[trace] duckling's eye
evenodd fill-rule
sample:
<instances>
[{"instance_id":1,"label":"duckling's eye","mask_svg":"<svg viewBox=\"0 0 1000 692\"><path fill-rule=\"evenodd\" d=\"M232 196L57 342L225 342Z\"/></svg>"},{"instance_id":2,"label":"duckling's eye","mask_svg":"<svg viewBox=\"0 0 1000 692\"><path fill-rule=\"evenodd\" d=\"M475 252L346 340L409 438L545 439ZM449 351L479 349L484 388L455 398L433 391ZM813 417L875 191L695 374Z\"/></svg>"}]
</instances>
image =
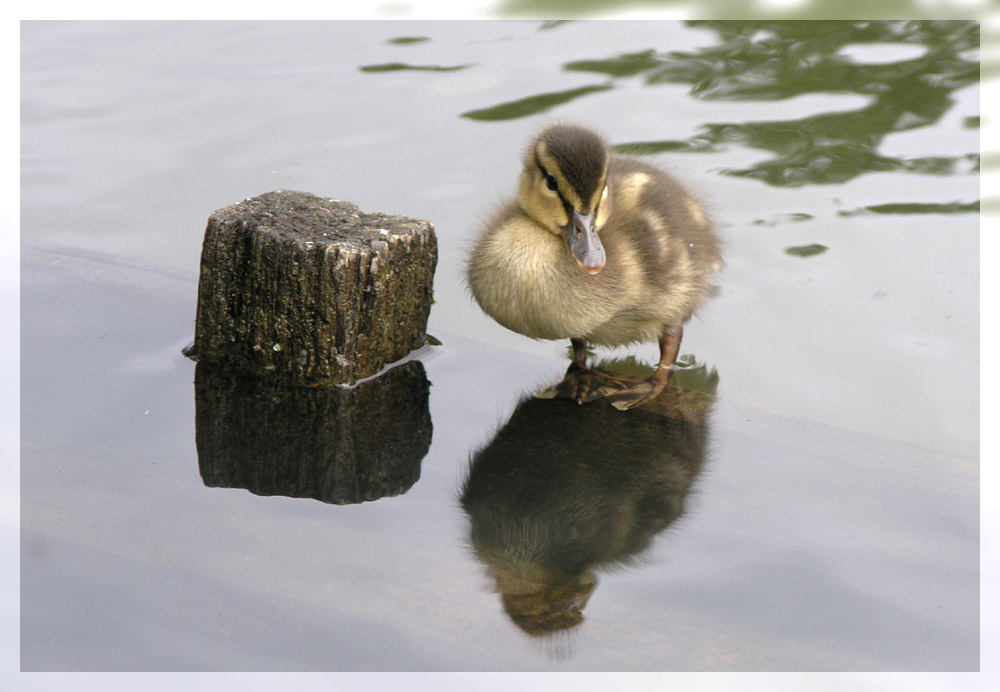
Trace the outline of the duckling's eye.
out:
<instances>
[{"instance_id":1,"label":"duckling's eye","mask_svg":"<svg viewBox=\"0 0 1000 692\"><path fill-rule=\"evenodd\" d=\"M550 191L558 191L558 185L557 181L554 176L550 174L546 174L545 179L546 185Z\"/></svg>"}]
</instances>

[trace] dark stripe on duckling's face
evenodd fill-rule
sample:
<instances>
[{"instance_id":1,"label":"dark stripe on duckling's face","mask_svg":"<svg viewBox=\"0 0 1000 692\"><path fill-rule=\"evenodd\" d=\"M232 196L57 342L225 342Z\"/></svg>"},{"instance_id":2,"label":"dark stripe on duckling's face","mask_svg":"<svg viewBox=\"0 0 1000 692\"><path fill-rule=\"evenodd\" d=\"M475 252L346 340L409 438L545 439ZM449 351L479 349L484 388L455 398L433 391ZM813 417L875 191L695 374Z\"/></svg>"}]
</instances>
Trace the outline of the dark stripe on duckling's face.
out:
<instances>
[{"instance_id":1,"label":"dark stripe on duckling's face","mask_svg":"<svg viewBox=\"0 0 1000 692\"><path fill-rule=\"evenodd\" d=\"M555 175L542 163L540 152L536 151L535 162L548 190L556 194L562 204L568 221L562 228L563 236L571 255L577 264L588 274L597 274L602 270L606 262L606 255L601 241L598 235L597 222L598 211L605 192L606 169L598 180L600 186L595 194L590 195L588 200L584 201L573 186L569 184L559 169L555 168ZM538 147L544 150L543 146Z\"/></svg>"},{"instance_id":2,"label":"dark stripe on duckling's face","mask_svg":"<svg viewBox=\"0 0 1000 692\"><path fill-rule=\"evenodd\" d=\"M539 143L535 151L535 164L538 168L548 189L558 194L565 204L584 213L594 212L601 200L607 177L607 162L605 161L588 182L586 186L579 185L566 175L562 162L548 154L547 148L544 141Z\"/></svg>"}]
</instances>

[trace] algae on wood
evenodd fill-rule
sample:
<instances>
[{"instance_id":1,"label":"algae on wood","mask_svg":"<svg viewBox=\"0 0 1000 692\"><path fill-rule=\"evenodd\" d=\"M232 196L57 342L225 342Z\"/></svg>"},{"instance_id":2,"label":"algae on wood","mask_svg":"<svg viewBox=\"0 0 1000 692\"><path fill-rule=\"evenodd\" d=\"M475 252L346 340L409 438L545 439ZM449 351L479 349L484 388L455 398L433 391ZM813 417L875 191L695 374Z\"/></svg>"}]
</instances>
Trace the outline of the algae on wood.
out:
<instances>
[{"instance_id":1,"label":"algae on wood","mask_svg":"<svg viewBox=\"0 0 1000 692\"><path fill-rule=\"evenodd\" d=\"M250 363L256 371L283 373L303 381L347 385L373 375L425 343L437 254L436 238L431 222L381 213L363 214L356 205L301 192L278 190L220 209L209 217L202 253L195 340L192 355L200 360Z\"/></svg>"}]
</instances>

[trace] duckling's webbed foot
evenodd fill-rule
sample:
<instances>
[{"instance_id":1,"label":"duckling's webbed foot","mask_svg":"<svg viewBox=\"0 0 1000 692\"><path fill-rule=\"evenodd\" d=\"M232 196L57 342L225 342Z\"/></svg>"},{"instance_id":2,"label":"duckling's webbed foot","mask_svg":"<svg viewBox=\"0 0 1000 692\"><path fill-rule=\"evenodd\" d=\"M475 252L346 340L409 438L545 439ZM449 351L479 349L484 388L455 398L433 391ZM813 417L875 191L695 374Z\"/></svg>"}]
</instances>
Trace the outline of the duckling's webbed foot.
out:
<instances>
[{"instance_id":1,"label":"duckling's webbed foot","mask_svg":"<svg viewBox=\"0 0 1000 692\"><path fill-rule=\"evenodd\" d=\"M536 394L536 398L566 398L574 400L581 404L595 400L603 396L602 392L609 384L612 376L601 371L579 366L574 362L568 369L564 378L558 382L545 388Z\"/></svg>"},{"instance_id":2,"label":"duckling's webbed foot","mask_svg":"<svg viewBox=\"0 0 1000 692\"><path fill-rule=\"evenodd\" d=\"M599 390L608 383L608 374L588 368L586 364L586 343L580 339L572 339L573 360L562 380L545 388L536 394L536 398L568 398L581 403L592 401L600 397Z\"/></svg>"},{"instance_id":3,"label":"duckling's webbed foot","mask_svg":"<svg viewBox=\"0 0 1000 692\"><path fill-rule=\"evenodd\" d=\"M682 336L682 330L678 329L674 332L666 332L659 338L660 354L660 360L656 370L649 379L637 384L627 383L621 384L621 380L611 383L606 387L599 390L598 395L608 399L612 405L621 410L627 410L637 408L651 401L661 394L667 385L674 364L678 355Z\"/></svg>"},{"instance_id":4,"label":"duckling's webbed foot","mask_svg":"<svg viewBox=\"0 0 1000 692\"><path fill-rule=\"evenodd\" d=\"M653 399L662 392L666 384L666 378L661 382L655 380L656 375L645 380L606 372L598 369L580 368L574 363L570 367L562 380L545 388L536 394L536 398L568 398L581 404L604 398L621 411L635 408Z\"/></svg>"},{"instance_id":5,"label":"duckling's webbed foot","mask_svg":"<svg viewBox=\"0 0 1000 692\"><path fill-rule=\"evenodd\" d=\"M628 382L619 380L612 382L596 391L594 398L605 398L616 408L620 410L628 410L640 407L656 398L665 388L667 383L666 378L658 381L655 376L638 383Z\"/></svg>"},{"instance_id":6,"label":"duckling's webbed foot","mask_svg":"<svg viewBox=\"0 0 1000 692\"><path fill-rule=\"evenodd\" d=\"M637 408L651 401L661 394L668 383L671 371L679 351L682 333L679 329L677 333L665 333L660 339L661 358L656 370L652 376L644 380L587 368L585 362L586 353L582 341L573 340L574 359L563 380L542 390L536 396L540 398L569 398L581 403L589 402L601 398L607 399L612 405L620 410L628 410Z\"/></svg>"}]
</instances>

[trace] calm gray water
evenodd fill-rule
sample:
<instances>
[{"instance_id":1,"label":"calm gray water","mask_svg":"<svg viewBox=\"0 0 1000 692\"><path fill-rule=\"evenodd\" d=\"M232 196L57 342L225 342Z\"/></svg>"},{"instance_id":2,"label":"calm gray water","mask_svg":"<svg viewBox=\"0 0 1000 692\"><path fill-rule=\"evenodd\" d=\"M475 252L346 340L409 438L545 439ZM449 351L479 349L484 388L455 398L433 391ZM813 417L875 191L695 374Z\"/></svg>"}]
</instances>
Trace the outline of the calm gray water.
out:
<instances>
[{"instance_id":1,"label":"calm gray water","mask_svg":"<svg viewBox=\"0 0 1000 692\"><path fill-rule=\"evenodd\" d=\"M126 23L29 23L22 25L22 669L29 670L972 670L979 667L979 277L977 36L965 25L778 26L672 22ZM461 259L485 211L514 188L524 139L554 118L582 121L683 177L712 210L728 243L717 297L687 328L682 351L717 373L717 401L678 429L658 423L619 433L654 451L628 462L638 468L613 501L588 495L593 516L650 494L684 514L657 513L641 550L594 553L596 581L578 626L557 636L526 635L501 604L497 575L467 543L481 516L458 503L472 455L490 442L532 440L514 412L522 396L564 369L565 344L529 341L490 322L468 298L461 281ZM298 189L435 222L441 251L429 331L443 343L418 354L431 386L426 411L434 431L392 494L376 501L340 504L266 494L271 490L218 465L202 422L214 416L181 350L192 338L199 251L206 218L216 208L277 188ZM561 506L571 477L536 499L538 506ZM541 532L559 522L525 506L523 517ZM663 468L680 469L681 488L659 492ZM652 345L609 355L655 359ZM334 404L308 401L288 404L293 412ZM247 411L229 401L220 417ZM655 440L683 440L665 451Z\"/></svg>"}]
</instances>

